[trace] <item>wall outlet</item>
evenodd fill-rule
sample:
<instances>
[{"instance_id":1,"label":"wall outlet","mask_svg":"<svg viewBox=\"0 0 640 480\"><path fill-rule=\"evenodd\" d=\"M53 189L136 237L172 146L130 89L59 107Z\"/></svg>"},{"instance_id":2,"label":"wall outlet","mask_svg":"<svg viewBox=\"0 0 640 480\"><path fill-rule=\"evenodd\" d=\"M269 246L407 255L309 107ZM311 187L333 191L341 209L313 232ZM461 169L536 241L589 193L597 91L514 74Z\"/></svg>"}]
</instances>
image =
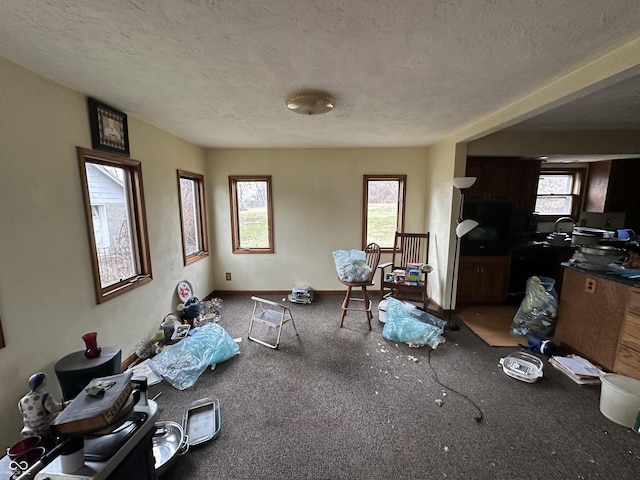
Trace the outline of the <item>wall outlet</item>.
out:
<instances>
[{"instance_id":1,"label":"wall outlet","mask_svg":"<svg viewBox=\"0 0 640 480\"><path fill-rule=\"evenodd\" d=\"M231 272L227 272L226 271L225 276L226 281L231 281L232 277L231 276Z\"/></svg>"},{"instance_id":2,"label":"wall outlet","mask_svg":"<svg viewBox=\"0 0 640 480\"><path fill-rule=\"evenodd\" d=\"M587 278L585 284L585 292L593 294L594 292L595 294L596 286L596 280L592 278Z\"/></svg>"}]
</instances>

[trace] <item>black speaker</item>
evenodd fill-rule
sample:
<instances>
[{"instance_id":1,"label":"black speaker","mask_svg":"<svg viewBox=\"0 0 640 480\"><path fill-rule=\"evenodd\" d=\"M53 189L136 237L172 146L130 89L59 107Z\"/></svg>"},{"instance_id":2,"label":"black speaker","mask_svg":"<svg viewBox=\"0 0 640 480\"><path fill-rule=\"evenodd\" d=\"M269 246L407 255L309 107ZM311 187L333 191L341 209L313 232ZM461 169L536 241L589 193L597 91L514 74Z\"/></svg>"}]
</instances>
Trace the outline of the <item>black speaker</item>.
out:
<instances>
[{"instance_id":1,"label":"black speaker","mask_svg":"<svg viewBox=\"0 0 640 480\"><path fill-rule=\"evenodd\" d=\"M84 351L74 352L64 357L57 362L54 367L61 389L64 401L72 400L92 379L121 373L121 350L116 347L102 347L101 353L98 357L90 359L85 357Z\"/></svg>"}]
</instances>

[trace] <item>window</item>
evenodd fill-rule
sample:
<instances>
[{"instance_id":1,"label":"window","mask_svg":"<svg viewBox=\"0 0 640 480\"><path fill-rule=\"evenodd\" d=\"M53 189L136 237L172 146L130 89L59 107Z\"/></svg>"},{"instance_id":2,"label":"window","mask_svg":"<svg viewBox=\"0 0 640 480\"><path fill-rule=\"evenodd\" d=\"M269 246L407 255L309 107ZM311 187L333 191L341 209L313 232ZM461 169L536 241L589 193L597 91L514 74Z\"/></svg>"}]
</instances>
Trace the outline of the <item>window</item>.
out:
<instances>
[{"instance_id":1,"label":"window","mask_svg":"<svg viewBox=\"0 0 640 480\"><path fill-rule=\"evenodd\" d=\"M184 265L190 264L204 257L208 256L208 243L204 188L204 177L201 175L184 171L178 170L178 178L180 213L182 236Z\"/></svg>"},{"instance_id":2,"label":"window","mask_svg":"<svg viewBox=\"0 0 640 480\"><path fill-rule=\"evenodd\" d=\"M143 193L141 165L138 161L115 155L99 152L78 147L77 151L89 234L97 302L101 303L152 280Z\"/></svg>"},{"instance_id":3,"label":"window","mask_svg":"<svg viewBox=\"0 0 640 480\"><path fill-rule=\"evenodd\" d=\"M364 194L363 215L363 248L368 244L373 242L378 244L383 251L393 251L396 231L404 231L404 215L406 175L383 175L375 176L365 175L363 189Z\"/></svg>"},{"instance_id":4,"label":"window","mask_svg":"<svg viewBox=\"0 0 640 480\"><path fill-rule=\"evenodd\" d=\"M552 220L564 216L571 216L577 219L580 213L582 197L582 187L584 175L584 169L551 169L547 170L542 170L539 176L536 198L535 210L540 216L547 220Z\"/></svg>"},{"instance_id":5,"label":"window","mask_svg":"<svg viewBox=\"0 0 640 480\"><path fill-rule=\"evenodd\" d=\"M271 176L229 176L232 234L232 253L273 253L273 221L271 197Z\"/></svg>"}]
</instances>

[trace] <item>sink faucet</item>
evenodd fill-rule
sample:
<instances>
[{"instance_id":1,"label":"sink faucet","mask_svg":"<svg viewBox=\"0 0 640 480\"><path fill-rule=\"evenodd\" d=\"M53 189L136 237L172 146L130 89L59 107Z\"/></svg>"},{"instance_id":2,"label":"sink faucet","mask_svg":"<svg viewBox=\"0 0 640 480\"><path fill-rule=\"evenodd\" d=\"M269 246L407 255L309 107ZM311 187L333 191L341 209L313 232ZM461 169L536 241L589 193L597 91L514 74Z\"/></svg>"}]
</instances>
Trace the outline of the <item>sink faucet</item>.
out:
<instances>
[{"instance_id":1,"label":"sink faucet","mask_svg":"<svg viewBox=\"0 0 640 480\"><path fill-rule=\"evenodd\" d=\"M572 231L574 227L575 228L576 223L574 219L570 217L561 217L555 222L554 227L554 232L560 232L560 229L559 224L565 222L571 222L572 224Z\"/></svg>"}]
</instances>

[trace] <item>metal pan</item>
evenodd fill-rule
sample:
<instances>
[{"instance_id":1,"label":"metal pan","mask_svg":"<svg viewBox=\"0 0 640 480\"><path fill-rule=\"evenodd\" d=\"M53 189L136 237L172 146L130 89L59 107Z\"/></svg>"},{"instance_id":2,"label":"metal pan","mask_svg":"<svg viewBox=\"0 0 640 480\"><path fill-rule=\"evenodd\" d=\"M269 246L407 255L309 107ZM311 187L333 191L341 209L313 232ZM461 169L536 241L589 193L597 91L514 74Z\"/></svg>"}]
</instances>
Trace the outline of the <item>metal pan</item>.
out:
<instances>
[{"instance_id":1,"label":"metal pan","mask_svg":"<svg viewBox=\"0 0 640 480\"><path fill-rule=\"evenodd\" d=\"M192 403L184 415L182 427L189 440L189 445L194 446L208 441L217 437L220 431L221 425L220 405L218 400L213 398L204 398Z\"/></svg>"},{"instance_id":2,"label":"metal pan","mask_svg":"<svg viewBox=\"0 0 640 480\"><path fill-rule=\"evenodd\" d=\"M182 455L187 452L189 447L188 438L184 433L182 427L178 423L170 421L162 421L155 424L156 430L152 438L152 445L155 462L155 471L158 478L164 475L174 464L178 456Z\"/></svg>"},{"instance_id":3,"label":"metal pan","mask_svg":"<svg viewBox=\"0 0 640 480\"><path fill-rule=\"evenodd\" d=\"M618 256L616 257L624 256L626 253L624 249L617 248L610 246L598 245L596 246L580 246L579 248L581 253L592 255L611 256Z\"/></svg>"},{"instance_id":4,"label":"metal pan","mask_svg":"<svg viewBox=\"0 0 640 480\"><path fill-rule=\"evenodd\" d=\"M596 234L579 232L574 231L572 235L572 244L579 246L590 246L599 245L601 238L601 236Z\"/></svg>"}]
</instances>

